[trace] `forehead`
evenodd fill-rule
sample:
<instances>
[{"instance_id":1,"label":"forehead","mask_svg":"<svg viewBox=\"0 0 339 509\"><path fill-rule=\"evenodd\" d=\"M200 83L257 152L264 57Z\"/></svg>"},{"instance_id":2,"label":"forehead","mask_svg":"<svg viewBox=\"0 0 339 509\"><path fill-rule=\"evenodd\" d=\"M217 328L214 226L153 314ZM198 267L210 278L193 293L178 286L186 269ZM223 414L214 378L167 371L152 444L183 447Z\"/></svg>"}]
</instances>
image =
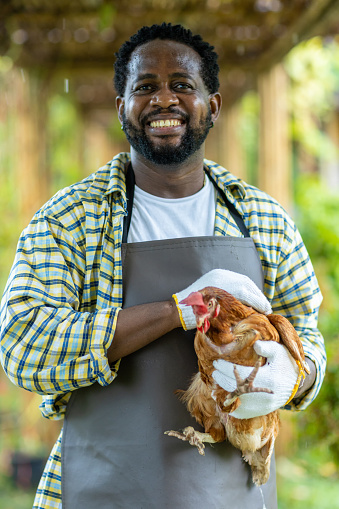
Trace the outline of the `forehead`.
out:
<instances>
[{"instance_id":1,"label":"forehead","mask_svg":"<svg viewBox=\"0 0 339 509\"><path fill-rule=\"evenodd\" d=\"M201 59L200 55L192 48L184 44L169 40L156 39L140 46L135 49L132 54L128 66L128 79L136 80L140 74L151 73L157 74L164 73L171 74L177 72L181 72L200 77Z\"/></svg>"}]
</instances>

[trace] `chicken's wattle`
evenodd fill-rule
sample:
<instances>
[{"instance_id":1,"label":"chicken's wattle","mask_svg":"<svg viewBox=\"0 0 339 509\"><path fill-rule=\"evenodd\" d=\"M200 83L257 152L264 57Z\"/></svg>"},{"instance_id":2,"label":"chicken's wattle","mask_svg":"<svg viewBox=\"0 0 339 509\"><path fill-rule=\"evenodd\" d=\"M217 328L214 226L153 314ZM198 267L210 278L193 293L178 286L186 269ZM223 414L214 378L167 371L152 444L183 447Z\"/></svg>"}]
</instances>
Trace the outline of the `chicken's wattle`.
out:
<instances>
[{"instance_id":1,"label":"chicken's wattle","mask_svg":"<svg viewBox=\"0 0 339 509\"><path fill-rule=\"evenodd\" d=\"M204 324L199 327L196 328L201 332L202 332L206 333L210 327L210 323L208 319L209 318L205 318L203 323Z\"/></svg>"}]
</instances>

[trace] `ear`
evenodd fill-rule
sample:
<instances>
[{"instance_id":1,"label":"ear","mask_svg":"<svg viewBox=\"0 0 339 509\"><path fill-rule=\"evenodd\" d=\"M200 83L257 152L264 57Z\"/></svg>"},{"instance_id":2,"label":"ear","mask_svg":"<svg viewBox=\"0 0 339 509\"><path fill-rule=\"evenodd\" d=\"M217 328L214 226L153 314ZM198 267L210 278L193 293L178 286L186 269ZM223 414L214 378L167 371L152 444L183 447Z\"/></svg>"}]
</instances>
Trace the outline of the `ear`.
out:
<instances>
[{"instance_id":1,"label":"ear","mask_svg":"<svg viewBox=\"0 0 339 509\"><path fill-rule=\"evenodd\" d=\"M209 102L211 110L212 120L214 122L216 121L219 116L219 114L221 109L222 101L221 94L217 92L217 93L209 95Z\"/></svg>"},{"instance_id":2,"label":"ear","mask_svg":"<svg viewBox=\"0 0 339 509\"><path fill-rule=\"evenodd\" d=\"M116 108L118 115L119 120L121 124L123 124L123 120L124 104L124 97L120 96L117 96L116 99Z\"/></svg>"}]
</instances>

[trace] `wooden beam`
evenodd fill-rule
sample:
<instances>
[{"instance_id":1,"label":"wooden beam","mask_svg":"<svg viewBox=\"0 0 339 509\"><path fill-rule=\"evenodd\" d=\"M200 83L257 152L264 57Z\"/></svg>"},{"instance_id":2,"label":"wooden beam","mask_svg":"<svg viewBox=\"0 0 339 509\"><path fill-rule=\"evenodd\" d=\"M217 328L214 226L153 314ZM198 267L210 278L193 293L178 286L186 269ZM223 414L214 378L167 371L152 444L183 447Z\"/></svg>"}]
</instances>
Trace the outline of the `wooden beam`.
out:
<instances>
[{"instance_id":1,"label":"wooden beam","mask_svg":"<svg viewBox=\"0 0 339 509\"><path fill-rule=\"evenodd\" d=\"M303 40L318 35L323 35L324 26L328 26L330 17L332 14L332 22L339 19L339 0L315 0L310 3L307 9L287 28L286 32L264 51L258 63L257 70L261 72L277 63L297 44Z\"/></svg>"},{"instance_id":2,"label":"wooden beam","mask_svg":"<svg viewBox=\"0 0 339 509\"><path fill-rule=\"evenodd\" d=\"M339 0L298 0L294 5L286 4L278 11L258 9L254 0L243 2L220 2L217 7L212 7L205 1L194 7L189 1L175 2L169 11L160 1L157 9L149 9L144 5L134 5L134 2L121 2L118 8L112 10L111 20L107 27L113 31L112 39L105 41L100 26L100 6L91 3L68 5L67 3L43 5L42 0L38 0L28 8L22 5L6 11L2 18L11 21L4 26L4 31L20 29L23 33L27 32L27 41L22 42L19 53L15 47L13 51L17 65L22 66L42 65L47 66L60 66L106 68L112 63L114 53L125 39L141 26L140 18L147 24L163 21L179 22L187 26L217 47L221 66L227 68L239 67L255 73L267 69L279 61L300 41L315 35L323 35L328 29L331 34L339 25ZM81 41L75 39L77 30L84 30L89 40ZM50 39L50 31L60 31L57 40ZM203 22L201 17L202 3L205 3Z\"/></svg>"}]
</instances>

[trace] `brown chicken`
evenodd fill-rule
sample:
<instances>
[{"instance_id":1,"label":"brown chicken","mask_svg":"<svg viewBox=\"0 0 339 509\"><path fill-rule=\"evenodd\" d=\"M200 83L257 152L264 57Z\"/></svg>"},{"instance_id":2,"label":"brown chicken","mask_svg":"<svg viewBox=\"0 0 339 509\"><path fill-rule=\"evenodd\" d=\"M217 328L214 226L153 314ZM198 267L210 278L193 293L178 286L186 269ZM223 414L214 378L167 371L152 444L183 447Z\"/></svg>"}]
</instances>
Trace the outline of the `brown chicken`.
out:
<instances>
[{"instance_id":1,"label":"brown chicken","mask_svg":"<svg viewBox=\"0 0 339 509\"><path fill-rule=\"evenodd\" d=\"M198 359L199 372L193 377L191 384L186 391L178 390L181 400L185 402L188 410L198 423L204 427L205 433L198 432L191 427L184 428L183 432L167 431L166 434L188 441L192 445L197 446L200 454L204 455L204 442L221 442L227 439L242 452L244 460L251 465L253 483L257 485L265 484L269 477L271 457L280 424L278 410L266 415L248 419L238 419L229 415L241 404L239 397L242 394L253 392L272 392L268 389L252 387L258 368L265 363L265 359L258 356L253 347L256 340L274 341L283 343L297 362L304 377L304 371L310 372L305 360L303 347L296 331L287 319L278 314L264 315L245 305L225 291L212 287L207 287L200 291L190 294L182 303L192 306L197 322L197 331L194 342L194 346ZM236 364L255 367L247 378L242 381L234 365L234 370L237 382L237 388L233 393L229 393L216 384L212 377L214 369L213 362L220 358Z\"/></svg>"}]
</instances>

